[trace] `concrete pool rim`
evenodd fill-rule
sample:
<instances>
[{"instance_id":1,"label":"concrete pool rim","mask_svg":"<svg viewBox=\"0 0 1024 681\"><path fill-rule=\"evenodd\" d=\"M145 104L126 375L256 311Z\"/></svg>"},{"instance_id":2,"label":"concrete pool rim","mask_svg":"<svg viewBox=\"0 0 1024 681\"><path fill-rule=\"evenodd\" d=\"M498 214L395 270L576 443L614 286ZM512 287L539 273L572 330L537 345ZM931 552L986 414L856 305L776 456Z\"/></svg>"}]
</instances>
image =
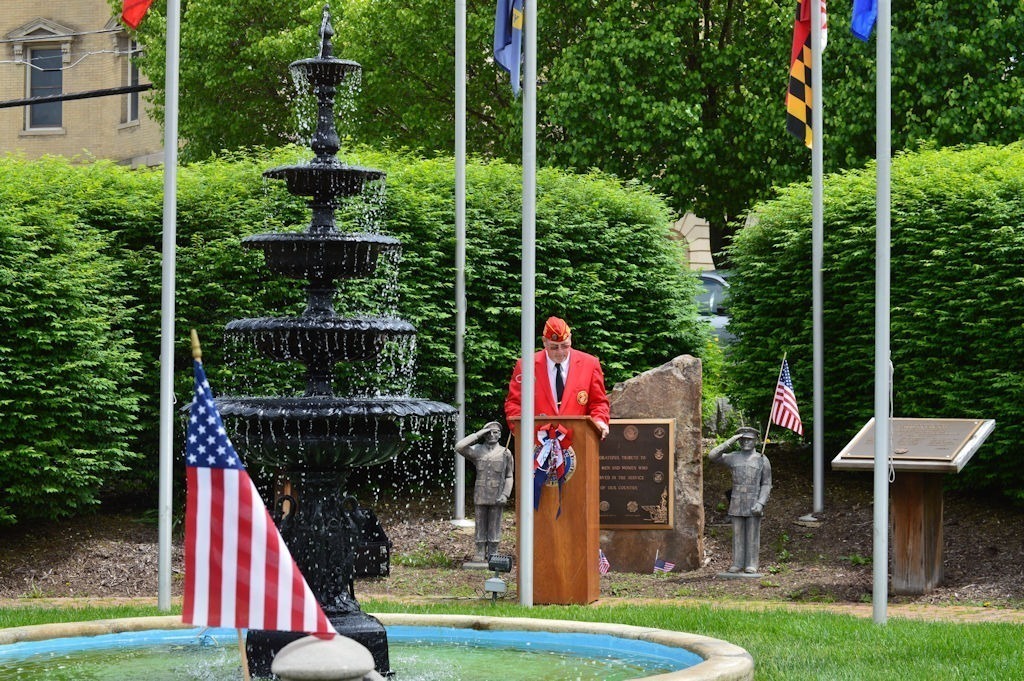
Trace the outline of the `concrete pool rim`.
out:
<instances>
[{"instance_id":1,"label":"concrete pool rim","mask_svg":"<svg viewBox=\"0 0 1024 681\"><path fill-rule=\"evenodd\" d=\"M644 641L687 650L703 658L703 662L688 668L643 678L643 681L745 681L754 679L754 660L745 649L723 640L696 634L646 627L611 623L468 615L439 615L396 613L374 613L384 625L418 626L501 631L542 631L556 633L576 633L601 634ZM48 624L0 629L0 645L49 639L91 636L158 629L189 629L195 626L182 623L179 615L169 615Z\"/></svg>"}]
</instances>

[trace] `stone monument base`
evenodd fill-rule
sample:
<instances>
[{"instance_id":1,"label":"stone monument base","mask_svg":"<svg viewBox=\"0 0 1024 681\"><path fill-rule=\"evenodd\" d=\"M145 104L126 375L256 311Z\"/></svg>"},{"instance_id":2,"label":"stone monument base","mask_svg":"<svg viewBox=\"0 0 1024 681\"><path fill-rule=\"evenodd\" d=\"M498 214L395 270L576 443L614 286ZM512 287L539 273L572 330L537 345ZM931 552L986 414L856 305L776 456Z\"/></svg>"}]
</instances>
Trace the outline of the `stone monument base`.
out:
<instances>
[{"instance_id":1,"label":"stone monument base","mask_svg":"<svg viewBox=\"0 0 1024 681\"><path fill-rule=\"evenodd\" d=\"M656 557L674 562L679 572L699 569L704 556L703 461L700 401L702 378L702 365L698 358L682 355L663 365L616 385L609 394L612 419L675 419L674 468L674 489L668 492L673 495L674 521L670 529L619 529L612 527L601 527L601 546L614 571L650 574Z\"/></svg>"}]
</instances>

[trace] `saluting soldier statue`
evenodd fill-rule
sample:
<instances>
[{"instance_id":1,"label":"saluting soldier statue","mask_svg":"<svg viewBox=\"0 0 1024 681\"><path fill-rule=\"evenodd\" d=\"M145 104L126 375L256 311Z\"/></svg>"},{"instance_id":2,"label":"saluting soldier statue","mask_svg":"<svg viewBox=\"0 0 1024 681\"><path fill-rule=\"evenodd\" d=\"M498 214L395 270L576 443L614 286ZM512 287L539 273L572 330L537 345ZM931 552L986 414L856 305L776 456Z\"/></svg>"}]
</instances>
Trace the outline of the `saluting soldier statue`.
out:
<instances>
[{"instance_id":1,"label":"saluting soldier statue","mask_svg":"<svg viewBox=\"0 0 1024 681\"><path fill-rule=\"evenodd\" d=\"M709 452L709 460L730 467L732 474L732 488L730 494L728 514L732 518L733 534L733 560L728 572L755 576L758 572L760 536L760 528L763 511L771 490L771 468L769 460L756 450L758 430L748 427L740 427L735 435ZM739 450L727 452L738 440Z\"/></svg>"},{"instance_id":2,"label":"saluting soldier statue","mask_svg":"<svg viewBox=\"0 0 1024 681\"><path fill-rule=\"evenodd\" d=\"M474 492L476 553L474 558L475 562L483 562L497 552L501 534L501 522L504 506L512 492L514 469L514 459L510 451L500 443L501 427L498 422L489 422L480 430L463 438L455 446L456 453L473 462L476 472Z\"/></svg>"}]
</instances>

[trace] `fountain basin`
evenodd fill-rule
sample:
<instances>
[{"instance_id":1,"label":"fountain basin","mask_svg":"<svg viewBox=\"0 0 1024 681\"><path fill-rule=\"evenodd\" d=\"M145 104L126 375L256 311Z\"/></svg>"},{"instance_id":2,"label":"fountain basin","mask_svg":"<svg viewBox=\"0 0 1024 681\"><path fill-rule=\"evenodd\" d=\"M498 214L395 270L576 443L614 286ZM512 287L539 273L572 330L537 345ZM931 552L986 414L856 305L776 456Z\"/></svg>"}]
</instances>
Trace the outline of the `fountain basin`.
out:
<instances>
[{"instance_id":1,"label":"fountain basin","mask_svg":"<svg viewBox=\"0 0 1024 681\"><path fill-rule=\"evenodd\" d=\"M256 457L262 465L283 466L292 470L335 470L339 467L364 466L382 463L406 452L415 444L418 434L429 434L437 427L449 425L457 410L449 405L425 399L406 397L320 397L287 398L271 397L224 397L217 400L221 416L234 427L232 438L246 443L246 457Z\"/></svg>"},{"instance_id":2,"label":"fountain basin","mask_svg":"<svg viewBox=\"0 0 1024 681\"><path fill-rule=\"evenodd\" d=\"M384 173L378 170L346 165L338 163L314 163L280 166L264 171L263 176L267 178L285 180L289 193L297 196L326 197L353 197L364 193L369 183L379 181L384 178Z\"/></svg>"},{"instance_id":3,"label":"fountain basin","mask_svg":"<svg viewBox=\"0 0 1024 681\"><path fill-rule=\"evenodd\" d=\"M524 648L542 636L530 636L534 632L545 632L544 637L553 636L555 646L571 647L571 634L593 634L614 637L607 652L613 656L619 651L628 650L635 641L656 644L681 653L690 652L699 658L693 666L645 677L649 681L707 681L728 679L738 681L753 679L753 659L744 649L722 640L688 633L617 624L519 618L503 618L466 615L427 615L391 613L376 615L390 629L389 634L396 642L407 636L406 628L443 627L451 637L497 632L509 635L502 638L520 640ZM179 616L166 616L52 625L41 625L0 630L0 664L6 655L3 646L15 643L71 637L83 637L160 629L175 630L196 628L181 623ZM66 648L78 644L80 650L89 639L53 642ZM415 632L408 632L410 636L431 637ZM229 640L234 638L234 632L226 632Z\"/></svg>"},{"instance_id":4,"label":"fountain basin","mask_svg":"<svg viewBox=\"0 0 1024 681\"><path fill-rule=\"evenodd\" d=\"M397 250L400 244L397 239L377 234L330 232L326 233L285 232L254 235L241 240L243 247L262 250L267 268L278 274L292 278L326 281L355 278L366 278L373 275L377 267L378 257L382 252Z\"/></svg>"},{"instance_id":5,"label":"fountain basin","mask_svg":"<svg viewBox=\"0 0 1024 681\"><path fill-rule=\"evenodd\" d=\"M361 65L354 61L331 57L317 57L299 60L291 63L289 67L295 78L310 82L332 86L336 86L342 83L349 75L361 73Z\"/></svg>"},{"instance_id":6,"label":"fountain basin","mask_svg":"<svg viewBox=\"0 0 1024 681\"><path fill-rule=\"evenodd\" d=\"M245 337L264 356L277 360L296 360L325 367L341 361L350 362L367 360L378 356L387 342L412 337L415 333L415 327L402 319L386 317L366 317L344 318L331 315L310 315L297 317L268 317L233 320L225 326L225 336Z\"/></svg>"}]
</instances>

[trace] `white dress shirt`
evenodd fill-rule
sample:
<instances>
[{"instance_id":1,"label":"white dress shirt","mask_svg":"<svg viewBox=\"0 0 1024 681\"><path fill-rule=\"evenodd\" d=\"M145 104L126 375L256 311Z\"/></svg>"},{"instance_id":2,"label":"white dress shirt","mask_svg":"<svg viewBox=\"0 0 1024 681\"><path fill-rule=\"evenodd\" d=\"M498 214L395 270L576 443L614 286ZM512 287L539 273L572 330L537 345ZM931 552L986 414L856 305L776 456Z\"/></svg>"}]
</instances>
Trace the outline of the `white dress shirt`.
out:
<instances>
[{"instance_id":1,"label":"white dress shirt","mask_svg":"<svg viewBox=\"0 0 1024 681\"><path fill-rule=\"evenodd\" d=\"M560 407L555 386L556 368L556 363L548 356L546 359L547 370L553 401ZM568 373L571 354L571 349L566 358L561 364L563 383L567 384Z\"/></svg>"}]
</instances>

